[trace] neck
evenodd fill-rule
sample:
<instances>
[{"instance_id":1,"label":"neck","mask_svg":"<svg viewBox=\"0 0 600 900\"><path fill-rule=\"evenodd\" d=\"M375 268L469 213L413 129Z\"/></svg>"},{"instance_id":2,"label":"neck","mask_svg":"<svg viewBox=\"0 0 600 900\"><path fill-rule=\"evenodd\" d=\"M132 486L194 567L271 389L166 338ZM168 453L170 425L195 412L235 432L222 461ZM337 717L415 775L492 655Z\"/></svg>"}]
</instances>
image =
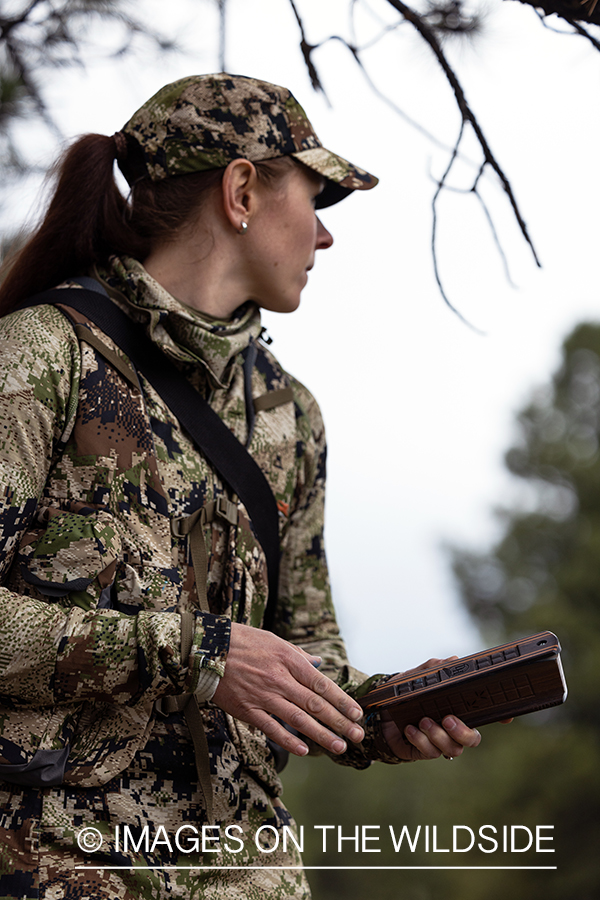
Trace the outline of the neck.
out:
<instances>
[{"instance_id":1,"label":"neck","mask_svg":"<svg viewBox=\"0 0 600 900\"><path fill-rule=\"evenodd\" d=\"M228 319L238 307L248 299L241 261L236 259L235 242L220 242L215 246L212 236L206 235L204 240L199 240L197 231L194 236L187 240L182 239L159 246L144 260L144 266L148 273L177 300L201 312L220 319Z\"/></svg>"}]
</instances>

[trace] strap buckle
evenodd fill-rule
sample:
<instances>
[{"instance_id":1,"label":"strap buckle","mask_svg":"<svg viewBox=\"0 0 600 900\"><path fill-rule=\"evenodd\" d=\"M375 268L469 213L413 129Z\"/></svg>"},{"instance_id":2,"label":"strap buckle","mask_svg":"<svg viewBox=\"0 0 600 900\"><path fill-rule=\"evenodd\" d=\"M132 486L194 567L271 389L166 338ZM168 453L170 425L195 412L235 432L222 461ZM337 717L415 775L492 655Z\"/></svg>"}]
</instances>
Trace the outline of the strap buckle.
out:
<instances>
[{"instance_id":1,"label":"strap buckle","mask_svg":"<svg viewBox=\"0 0 600 900\"><path fill-rule=\"evenodd\" d=\"M225 496L220 496L215 500L211 501L190 515L171 519L171 532L174 537L181 538L188 536L199 520L201 527L213 521L217 516L232 525L238 525L238 506Z\"/></svg>"},{"instance_id":2,"label":"strap buckle","mask_svg":"<svg viewBox=\"0 0 600 900\"><path fill-rule=\"evenodd\" d=\"M171 532L173 536L178 538L187 537L192 531L199 520L202 527L209 520L207 516L206 507L202 507L190 515L171 519Z\"/></svg>"},{"instance_id":3,"label":"strap buckle","mask_svg":"<svg viewBox=\"0 0 600 900\"><path fill-rule=\"evenodd\" d=\"M215 514L227 521L232 525L237 525L238 519L238 508L236 504L231 501L225 496L220 496L216 501L215 510Z\"/></svg>"}]
</instances>

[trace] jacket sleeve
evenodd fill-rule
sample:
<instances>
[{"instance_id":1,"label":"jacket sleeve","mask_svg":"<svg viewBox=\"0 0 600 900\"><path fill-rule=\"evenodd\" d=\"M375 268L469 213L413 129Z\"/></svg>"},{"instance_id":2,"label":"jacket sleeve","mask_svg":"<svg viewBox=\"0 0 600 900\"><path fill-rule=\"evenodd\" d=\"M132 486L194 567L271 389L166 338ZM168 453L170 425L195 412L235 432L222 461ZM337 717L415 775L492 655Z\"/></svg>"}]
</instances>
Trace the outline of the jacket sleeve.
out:
<instances>
[{"instance_id":1,"label":"jacket sleeve","mask_svg":"<svg viewBox=\"0 0 600 900\"><path fill-rule=\"evenodd\" d=\"M222 675L229 637L229 623L226 618L197 612L190 658L181 660L181 618L178 613L149 610L130 615L109 609L85 608L50 596L48 602L0 587L0 694L26 705L43 706L93 699L98 702L134 703L143 695L145 699L195 690L202 666ZM55 307L43 306L16 312L0 321L0 571L2 583L10 582L21 541L36 515L45 484L76 420L81 363L79 346L71 325ZM110 541L102 528L93 534L96 544ZM57 539L56 553L64 552Z\"/></svg>"},{"instance_id":2,"label":"jacket sleeve","mask_svg":"<svg viewBox=\"0 0 600 900\"><path fill-rule=\"evenodd\" d=\"M324 428L319 408L311 394L298 381L292 381L300 414L298 418L297 472L296 491L287 526L283 535L276 631L284 638L299 645L309 653L322 657L321 671L354 697L360 697L387 676L375 675L369 677L351 666L348 661L345 645L338 628L331 593L324 546L324 507L326 472L326 448ZM391 763L401 762L389 749L382 735L379 715L374 715L362 723L366 734L365 739L360 745L351 745L345 754L331 757L338 763L364 769L375 759ZM313 753L325 752L314 745Z\"/></svg>"}]
</instances>

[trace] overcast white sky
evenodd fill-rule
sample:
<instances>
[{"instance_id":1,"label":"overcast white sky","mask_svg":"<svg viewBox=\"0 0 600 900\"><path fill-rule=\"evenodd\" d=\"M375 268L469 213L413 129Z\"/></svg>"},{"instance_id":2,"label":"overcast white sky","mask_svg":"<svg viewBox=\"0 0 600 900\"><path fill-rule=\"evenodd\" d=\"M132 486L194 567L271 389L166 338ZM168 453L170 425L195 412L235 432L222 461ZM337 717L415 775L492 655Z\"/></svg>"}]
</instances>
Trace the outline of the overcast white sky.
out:
<instances>
[{"instance_id":1,"label":"overcast white sky","mask_svg":"<svg viewBox=\"0 0 600 900\"><path fill-rule=\"evenodd\" d=\"M312 91L299 53L297 27L287 0L229 0L227 70L287 85L304 105L324 144L381 177L380 187L323 212L322 219L335 236L334 248L320 254L298 313L264 317L282 363L313 390L323 409L330 441L327 540L336 604L354 664L369 671L396 671L433 656L480 650L480 639L458 606L441 542L485 547L495 532L490 509L516 495L500 461L511 440L514 413L557 365L561 339L578 320L599 318L597 269L600 120L598 110L600 56L583 38L558 36L542 26L533 10L516 2L489 1L486 32L479 42L450 50L469 99L497 157L510 179L544 267L539 271L518 232L504 196L493 176L486 180L485 195L501 235L516 288L510 288L480 208L474 197L448 193L440 203L439 256L442 275L451 300L486 336L471 331L445 307L434 281L430 250L432 179L444 170L448 154L427 141L372 94L346 49L331 42L315 56L332 106ZM189 49L187 54L158 59L146 52L136 61L93 65L87 73L60 74L49 82L49 98L67 137L88 131L114 133L143 101L164 84L187 74L219 70L216 13L208 0L170 0L169 20ZM405 24L364 55L373 79L406 112L450 146L457 135L459 119L450 90L427 49ZM312 44L335 32L347 34L347 0L297 0ZM360 34L369 37L378 31L377 20L393 20L384 0L370 0L371 15L360 16ZM151 10L159 26L166 8L156 0L138 0L136 11ZM42 161L56 149L40 138L31 151ZM455 184L469 187L472 168L458 168ZM22 192L9 208L16 219L26 212ZM479 162L473 141L464 149Z\"/></svg>"}]
</instances>

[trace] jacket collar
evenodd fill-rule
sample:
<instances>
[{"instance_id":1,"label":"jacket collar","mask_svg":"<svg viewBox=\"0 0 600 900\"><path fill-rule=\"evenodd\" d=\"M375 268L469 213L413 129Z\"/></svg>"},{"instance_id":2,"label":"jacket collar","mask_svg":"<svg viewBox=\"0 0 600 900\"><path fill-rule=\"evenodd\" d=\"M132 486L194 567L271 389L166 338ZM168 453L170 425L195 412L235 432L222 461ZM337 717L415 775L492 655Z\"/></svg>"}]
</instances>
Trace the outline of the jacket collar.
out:
<instances>
[{"instance_id":1,"label":"jacket collar","mask_svg":"<svg viewBox=\"0 0 600 900\"><path fill-rule=\"evenodd\" d=\"M217 387L227 387L231 377L230 361L244 350L252 340L258 338L262 330L259 308L251 301L242 305L229 320L215 319L181 303L152 278L140 263L129 257L111 257L109 268L98 270L94 273L109 291L110 295L127 314L145 326L148 336L170 356L185 363L203 364Z\"/></svg>"}]
</instances>

